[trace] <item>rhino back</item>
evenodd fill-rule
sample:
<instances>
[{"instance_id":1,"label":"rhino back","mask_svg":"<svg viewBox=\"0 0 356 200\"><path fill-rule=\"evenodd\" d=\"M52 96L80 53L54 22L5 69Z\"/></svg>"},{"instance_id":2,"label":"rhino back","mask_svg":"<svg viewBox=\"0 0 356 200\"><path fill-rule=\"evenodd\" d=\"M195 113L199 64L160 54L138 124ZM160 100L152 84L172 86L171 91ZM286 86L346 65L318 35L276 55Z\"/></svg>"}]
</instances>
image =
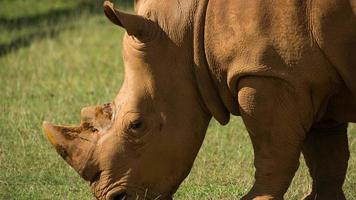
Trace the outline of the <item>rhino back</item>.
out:
<instances>
[{"instance_id":1,"label":"rhino back","mask_svg":"<svg viewBox=\"0 0 356 200\"><path fill-rule=\"evenodd\" d=\"M356 82L351 79L356 76L355 57L352 52L356 52L355 38L356 34L355 18L352 12L352 6L348 1L340 2L345 5L334 6L333 1L317 0L302 1L298 0L286 1L263 1L255 0L249 1L237 0L210 0L207 12L207 21L205 27L205 51L210 70L215 83L222 88L226 85L233 94L237 95L237 85L240 78L249 75L273 77L284 80L297 90L298 95L311 95L314 115L320 115L327 110L327 103L331 97L337 96L338 89L344 87L344 81L351 92L356 95ZM349 17L348 23L341 20L345 18L344 14ZM342 15L335 21L333 16L337 14ZM339 23L333 28L327 29L334 23ZM340 30L335 30L338 25ZM339 98L345 98L346 94ZM348 10L348 14L343 13Z\"/></svg>"},{"instance_id":2,"label":"rhino back","mask_svg":"<svg viewBox=\"0 0 356 200\"><path fill-rule=\"evenodd\" d=\"M355 79L356 75L356 6L356 0L340 0L336 1L314 0L311 9L311 26L313 35L318 44L323 51L330 62L338 71L349 88L356 94L356 83Z\"/></svg>"}]
</instances>

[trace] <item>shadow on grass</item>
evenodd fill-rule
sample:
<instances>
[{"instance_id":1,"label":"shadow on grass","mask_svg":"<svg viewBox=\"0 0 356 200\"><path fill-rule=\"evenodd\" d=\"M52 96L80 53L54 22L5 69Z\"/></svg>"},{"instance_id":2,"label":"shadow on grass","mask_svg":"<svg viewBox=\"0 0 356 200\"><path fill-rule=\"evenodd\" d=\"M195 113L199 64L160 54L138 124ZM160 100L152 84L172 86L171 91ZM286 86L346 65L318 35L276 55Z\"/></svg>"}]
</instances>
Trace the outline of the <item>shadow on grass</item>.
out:
<instances>
[{"instance_id":1,"label":"shadow on grass","mask_svg":"<svg viewBox=\"0 0 356 200\"><path fill-rule=\"evenodd\" d=\"M0 43L0 57L4 56L11 52L15 51L21 48L29 46L33 41L38 40L45 38L54 38L58 36L60 32L66 29L73 27L70 22L84 13L95 14L102 14L102 0L82 0L78 5L72 8L65 9L51 10L45 13L40 14L33 16L24 16L16 18L12 18L0 17L0 29L10 31L14 31L25 28L35 28L39 30L33 33L30 33L12 40L8 43ZM132 0L118 0L114 2L117 2L126 7L124 8L132 7ZM47 30L42 30L44 29L40 27L45 24Z\"/></svg>"},{"instance_id":2,"label":"shadow on grass","mask_svg":"<svg viewBox=\"0 0 356 200\"><path fill-rule=\"evenodd\" d=\"M83 12L98 13L103 11L100 10L101 6L96 3L85 2L83 2L78 4L78 6L71 8L65 9L51 10L45 13L40 14L33 16L24 16L16 18L12 18L0 17L0 25L8 30L12 30L17 29L20 27L32 27L39 26L44 23L53 24L58 24L58 23L63 21L63 19L73 18L78 16Z\"/></svg>"},{"instance_id":3,"label":"shadow on grass","mask_svg":"<svg viewBox=\"0 0 356 200\"><path fill-rule=\"evenodd\" d=\"M28 46L34 41L39 39L48 38L53 38L57 37L60 31L58 30L51 30L47 31L39 31L35 33L27 34L26 36L20 37L17 38L13 40L8 44L0 44L0 57L4 56L13 51L15 51L23 47L27 47Z\"/></svg>"}]
</instances>

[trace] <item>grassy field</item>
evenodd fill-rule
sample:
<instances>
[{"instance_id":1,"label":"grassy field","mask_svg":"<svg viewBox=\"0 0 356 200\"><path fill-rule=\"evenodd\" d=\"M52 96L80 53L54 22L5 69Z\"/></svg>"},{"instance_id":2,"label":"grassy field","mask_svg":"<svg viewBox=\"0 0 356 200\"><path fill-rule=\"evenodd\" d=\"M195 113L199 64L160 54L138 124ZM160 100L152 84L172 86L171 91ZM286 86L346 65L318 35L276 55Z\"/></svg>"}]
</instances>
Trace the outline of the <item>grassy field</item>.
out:
<instances>
[{"instance_id":1,"label":"grassy field","mask_svg":"<svg viewBox=\"0 0 356 200\"><path fill-rule=\"evenodd\" d=\"M80 109L85 106L110 102L116 94L123 80L123 72L121 56L121 40L123 31L106 20L99 6L100 2L88 3L89 1L55 0L1 0L0 5L0 146L0 200L17 199L92 199L88 186L56 153L42 133L41 124L43 120L66 124L78 124ZM177 200L194 199L237 199L247 192L253 181L253 153L249 139L240 118L233 118L229 125L221 127L214 120L210 125L206 139L196 161L191 173L180 188L175 196ZM351 125L349 137L351 156L349 168L344 188L348 199L356 199L356 126ZM285 199L298 200L309 190L310 181L303 160Z\"/></svg>"}]
</instances>

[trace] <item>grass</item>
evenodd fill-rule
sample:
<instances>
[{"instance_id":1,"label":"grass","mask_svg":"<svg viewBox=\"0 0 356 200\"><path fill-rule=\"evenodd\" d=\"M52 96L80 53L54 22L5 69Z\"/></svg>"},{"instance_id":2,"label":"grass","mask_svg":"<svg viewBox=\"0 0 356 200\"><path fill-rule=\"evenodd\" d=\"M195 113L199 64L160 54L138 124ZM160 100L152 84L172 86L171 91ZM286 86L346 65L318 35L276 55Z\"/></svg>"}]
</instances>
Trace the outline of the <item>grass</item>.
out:
<instances>
[{"instance_id":1,"label":"grass","mask_svg":"<svg viewBox=\"0 0 356 200\"><path fill-rule=\"evenodd\" d=\"M121 38L124 31L108 23L101 11L95 8L99 2L90 4L86 1L56 0L50 1L44 0L38 1L2 0L0 4L0 81L0 199L92 199L88 186L55 152L43 135L40 127L43 120L67 124L74 124L78 122L80 109L87 105L101 104L113 100L123 80L123 72L121 56ZM210 125L206 139L190 174L175 195L176 199L237 199L247 192L253 181L253 151L246 131L239 117L234 117L229 125L221 127L214 120ZM356 126L352 125L349 132L351 156L347 178L344 188L348 199L356 199ZM287 194L285 199L298 200L309 190L310 180L303 160L299 169Z\"/></svg>"}]
</instances>

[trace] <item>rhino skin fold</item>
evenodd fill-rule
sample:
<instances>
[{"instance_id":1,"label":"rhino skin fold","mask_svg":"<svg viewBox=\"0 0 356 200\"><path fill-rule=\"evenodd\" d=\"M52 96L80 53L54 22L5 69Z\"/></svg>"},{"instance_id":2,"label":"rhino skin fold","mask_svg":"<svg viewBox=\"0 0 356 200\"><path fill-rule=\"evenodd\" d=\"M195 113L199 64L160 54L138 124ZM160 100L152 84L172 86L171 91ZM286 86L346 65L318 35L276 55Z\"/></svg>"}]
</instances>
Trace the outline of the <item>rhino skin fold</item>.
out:
<instances>
[{"instance_id":1,"label":"rhino skin fold","mask_svg":"<svg viewBox=\"0 0 356 200\"><path fill-rule=\"evenodd\" d=\"M255 184L242 200L282 200L298 167L300 154L303 153L313 181L311 190L304 200L345 200L342 188L345 178L349 156L347 133L347 122L356 122L356 0L248 0L187 0L135 0L135 15L118 10L109 0L104 2L104 13L112 23L126 30L123 42L123 57L125 68L125 80L116 98L108 104L82 108L80 126L58 126L44 121L43 129L49 140L64 160L88 182L95 197L100 200L135 199L171 199L181 183L189 173L203 140L210 120L214 118L223 125L228 123L230 114L241 116L248 131L254 148Z\"/></svg>"}]
</instances>

